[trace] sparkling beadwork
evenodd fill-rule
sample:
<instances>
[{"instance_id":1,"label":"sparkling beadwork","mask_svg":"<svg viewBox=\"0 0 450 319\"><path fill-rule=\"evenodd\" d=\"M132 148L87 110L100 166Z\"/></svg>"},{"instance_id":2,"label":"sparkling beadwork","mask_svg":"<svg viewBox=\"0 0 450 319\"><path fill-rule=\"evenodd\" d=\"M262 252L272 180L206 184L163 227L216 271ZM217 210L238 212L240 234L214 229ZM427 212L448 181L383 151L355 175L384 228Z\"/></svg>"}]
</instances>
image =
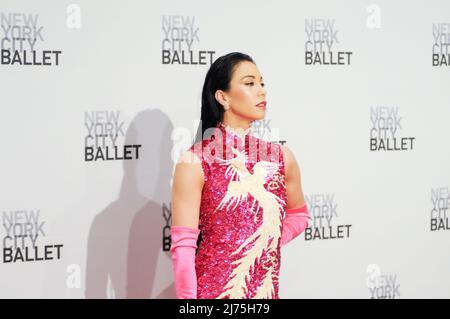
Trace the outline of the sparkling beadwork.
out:
<instances>
[{"instance_id":1,"label":"sparkling beadwork","mask_svg":"<svg viewBox=\"0 0 450 319\"><path fill-rule=\"evenodd\" d=\"M196 254L197 293L198 299L211 298L278 298L279 283L281 223L286 207L285 166L280 145L262 140L252 135L250 129L239 132L220 123L216 127L213 135L191 146L190 150L197 154L201 161L205 179L200 206L200 217L199 226L202 239ZM258 152L262 149L270 149L265 157Z\"/></svg>"}]
</instances>

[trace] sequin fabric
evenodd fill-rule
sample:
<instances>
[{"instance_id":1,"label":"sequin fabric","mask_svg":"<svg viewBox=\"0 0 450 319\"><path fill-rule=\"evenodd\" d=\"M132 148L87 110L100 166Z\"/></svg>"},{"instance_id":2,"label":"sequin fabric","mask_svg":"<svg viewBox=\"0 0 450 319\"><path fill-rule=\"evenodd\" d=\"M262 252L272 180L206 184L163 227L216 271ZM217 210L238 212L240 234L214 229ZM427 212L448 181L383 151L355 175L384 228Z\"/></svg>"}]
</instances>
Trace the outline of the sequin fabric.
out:
<instances>
[{"instance_id":1,"label":"sequin fabric","mask_svg":"<svg viewBox=\"0 0 450 319\"><path fill-rule=\"evenodd\" d=\"M204 175L204 185L201 198L199 228L202 236L196 253L197 299L213 298L228 299L278 299L279 283L281 223L285 215L286 203L285 170L283 156L280 146L254 136L250 129L243 132L220 123L212 129L213 133L189 148L200 159Z\"/></svg>"}]
</instances>

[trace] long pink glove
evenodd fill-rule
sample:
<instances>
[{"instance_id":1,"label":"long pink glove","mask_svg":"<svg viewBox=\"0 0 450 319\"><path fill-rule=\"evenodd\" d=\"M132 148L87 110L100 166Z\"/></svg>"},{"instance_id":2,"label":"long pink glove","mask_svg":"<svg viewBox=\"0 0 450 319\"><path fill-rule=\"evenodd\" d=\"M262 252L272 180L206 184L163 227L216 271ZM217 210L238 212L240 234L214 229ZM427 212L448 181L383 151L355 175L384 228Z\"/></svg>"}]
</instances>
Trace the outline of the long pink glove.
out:
<instances>
[{"instance_id":1,"label":"long pink glove","mask_svg":"<svg viewBox=\"0 0 450 319\"><path fill-rule=\"evenodd\" d=\"M282 247L296 237L302 233L310 224L310 217L308 213L308 209L306 203L304 205L298 208L287 209L285 217L282 223L281 247Z\"/></svg>"},{"instance_id":2,"label":"long pink glove","mask_svg":"<svg viewBox=\"0 0 450 319\"><path fill-rule=\"evenodd\" d=\"M171 226L171 244L172 262L175 282L176 298L181 299L197 299L197 280L195 266L195 254L197 246L197 241L200 230L184 226Z\"/></svg>"}]
</instances>

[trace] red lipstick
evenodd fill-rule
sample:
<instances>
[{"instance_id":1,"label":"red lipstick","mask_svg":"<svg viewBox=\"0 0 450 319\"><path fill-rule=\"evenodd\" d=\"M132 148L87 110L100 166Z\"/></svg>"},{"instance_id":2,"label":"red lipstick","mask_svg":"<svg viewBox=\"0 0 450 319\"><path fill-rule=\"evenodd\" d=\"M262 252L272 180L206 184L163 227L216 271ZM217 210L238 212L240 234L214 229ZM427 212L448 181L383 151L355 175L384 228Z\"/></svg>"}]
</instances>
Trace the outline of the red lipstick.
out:
<instances>
[{"instance_id":1,"label":"red lipstick","mask_svg":"<svg viewBox=\"0 0 450 319\"><path fill-rule=\"evenodd\" d=\"M265 101L263 101L256 105L257 107L261 107L266 108L267 102Z\"/></svg>"}]
</instances>

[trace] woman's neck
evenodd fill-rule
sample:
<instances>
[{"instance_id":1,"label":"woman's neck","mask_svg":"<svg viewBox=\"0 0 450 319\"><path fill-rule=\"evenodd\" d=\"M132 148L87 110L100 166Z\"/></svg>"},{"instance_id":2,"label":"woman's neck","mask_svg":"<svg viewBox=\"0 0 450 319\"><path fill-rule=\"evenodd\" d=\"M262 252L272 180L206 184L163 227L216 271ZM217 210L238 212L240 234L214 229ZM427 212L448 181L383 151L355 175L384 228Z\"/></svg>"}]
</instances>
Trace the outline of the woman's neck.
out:
<instances>
[{"instance_id":1,"label":"woman's neck","mask_svg":"<svg viewBox=\"0 0 450 319\"><path fill-rule=\"evenodd\" d=\"M251 128L250 124L248 127L237 126L233 126L228 123L224 122L222 122L218 124L228 133L232 135L237 135L243 138L250 132Z\"/></svg>"},{"instance_id":2,"label":"woman's neck","mask_svg":"<svg viewBox=\"0 0 450 319\"><path fill-rule=\"evenodd\" d=\"M251 122L246 120L241 119L234 117L227 116L226 112L222 123L226 126L230 127L236 130L240 129L245 131L251 127Z\"/></svg>"}]
</instances>

